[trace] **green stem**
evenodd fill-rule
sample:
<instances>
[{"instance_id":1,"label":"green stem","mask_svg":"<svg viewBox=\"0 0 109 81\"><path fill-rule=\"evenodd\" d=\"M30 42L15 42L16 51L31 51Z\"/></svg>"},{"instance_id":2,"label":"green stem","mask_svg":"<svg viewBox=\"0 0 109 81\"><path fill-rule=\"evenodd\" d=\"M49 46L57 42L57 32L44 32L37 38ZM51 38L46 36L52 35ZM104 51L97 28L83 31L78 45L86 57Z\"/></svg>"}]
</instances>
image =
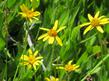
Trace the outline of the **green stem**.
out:
<instances>
[{"instance_id":1,"label":"green stem","mask_svg":"<svg viewBox=\"0 0 109 81\"><path fill-rule=\"evenodd\" d=\"M18 64L16 71L15 70L15 74L13 80L14 81L15 81L16 76L18 72L19 66Z\"/></svg>"},{"instance_id":2,"label":"green stem","mask_svg":"<svg viewBox=\"0 0 109 81\"><path fill-rule=\"evenodd\" d=\"M84 81L87 77L88 76L92 74L104 61L108 58L109 58L109 54L107 54L95 67L91 70L88 72L87 72L86 76L80 81Z\"/></svg>"}]
</instances>

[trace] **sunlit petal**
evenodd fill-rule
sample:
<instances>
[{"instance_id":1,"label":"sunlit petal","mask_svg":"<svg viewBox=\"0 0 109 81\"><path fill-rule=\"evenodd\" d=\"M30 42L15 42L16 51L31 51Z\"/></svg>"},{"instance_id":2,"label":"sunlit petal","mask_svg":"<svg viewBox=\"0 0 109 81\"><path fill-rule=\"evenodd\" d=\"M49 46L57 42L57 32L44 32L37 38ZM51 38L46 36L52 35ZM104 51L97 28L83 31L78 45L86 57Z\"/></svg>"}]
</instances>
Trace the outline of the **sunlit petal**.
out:
<instances>
[{"instance_id":1,"label":"sunlit petal","mask_svg":"<svg viewBox=\"0 0 109 81\"><path fill-rule=\"evenodd\" d=\"M90 14L89 15L88 13L88 18L91 22L93 18Z\"/></svg>"},{"instance_id":2,"label":"sunlit petal","mask_svg":"<svg viewBox=\"0 0 109 81\"><path fill-rule=\"evenodd\" d=\"M99 12L100 14L99 10L95 15L94 18L98 18L99 16Z\"/></svg>"},{"instance_id":3,"label":"sunlit petal","mask_svg":"<svg viewBox=\"0 0 109 81\"><path fill-rule=\"evenodd\" d=\"M105 33L104 32L101 26L97 26L97 28L96 26L97 30L101 32L101 33Z\"/></svg>"},{"instance_id":4,"label":"sunlit petal","mask_svg":"<svg viewBox=\"0 0 109 81\"><path fill-rule=\"evenodd\" d=\"M49 37L48 42L49 44L53 44L54 40L54 37Z\"/></svg>"},{"instance_id":5,"label":"sunlit petal","mask_svg":"<svg viewBox=\"0 0 109 81\"><path fill-rule=\"evenodd\" d=\"M62 27L57 30L57 33L61 31L67 27L65 26Z\"/></svg>"},{"instance_id":6,"label":"sunlit petal","mask_svg":"<svg viewBox=\"0 0 109 81\"><path fill-rule=\"evenodd\" d=\"M48 36L44 37L43 41L44 41L48 40L49 36L47 35Z\"/></svg>"},{"instance_id":7,"label":"sunlit petal","mask_svg":"<svg viewBox=\"0 0 109 81\"><path fill-rule=\"evenodd\" d=\"M82 24L79 26L82 27L86 26L90 24L90 22Z\"/></svg>"},{"instance_id":8,"label":"sunlit petal","mask_svg":"<svg viewBox=\"0 0 109 81\"><path fill-rule=\"evenodd\" d=\"M90 25L85 29L83 34L85 35L86 33L92 29L92 26Z\"/></svg>"},{"instance_id":9,"label":"sunlit petal","mask_svg":"<svg viewBox=\"0 0 109 81\"><path fill-rule=\"evenodd\" d=\"M59 45L62 46L63 46L62 41L57 35L56 38L56 39Z\"/></svg>"},{"instance_id":10,"label":"sunlit petal","mask_svg":"<svg viewBox=\"0 0 109 81\"><path fill-rule=\"evenodd\" d=\"M47 34L44 34L39 37L38 36L38 40L39 40L47 36L49 34L45 33Z\"/></svg>"},{"instance_id":11,"label":"sunlit petal","mask_svg":"<svg viewBox=\"0 0 109 81\"><path fill-rule=\"evenodd\" d=\"M53 27L54 30L57 30L58 24L58 20L56 20Z\"/></svg>"},{"instance_id":12,"label":"sunlit petal","mask_svg":"<svg viewBox=\"0 0 109 81\"><path fill-rule=\"evenodd\" d=\"M49 29L45 28L40 28L40 29L45 31L49 31Z\"/></svg>"}]
</instances>

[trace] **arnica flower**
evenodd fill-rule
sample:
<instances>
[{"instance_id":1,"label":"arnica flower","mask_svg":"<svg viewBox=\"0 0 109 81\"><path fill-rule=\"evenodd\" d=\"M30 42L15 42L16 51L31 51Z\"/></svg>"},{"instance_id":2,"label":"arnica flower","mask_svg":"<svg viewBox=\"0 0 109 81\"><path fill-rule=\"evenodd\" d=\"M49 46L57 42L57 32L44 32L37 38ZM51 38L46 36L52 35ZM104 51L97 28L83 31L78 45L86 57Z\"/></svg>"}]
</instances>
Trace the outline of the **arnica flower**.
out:
<instances>
[{"instance_id":1,"label":"arnica flower","mask_svg":"<svg viewBox=\"0 0 109 81\"><path fill-rule=\"evenodd\" d=\"M29 10L28 7L27 8L24 4L20 6L22 12L20 12L18 13L22 15L22 17L23 17L30 21L31 22L34 20L32 19L38 20L37 16L41 15L40 14L40 12L36 11L34 11L34 9Z\"/></svg>"},{"instance_id":2,"label":"arnica flower","mask_svg":"<svg viewBox=\"0 0 109 81\"><path fill-rule=\"evenodd\" d=\"M88 18L90 22L85 23L79 26L81 26L81 27L89 25L84 31L83 34L87 34L86 33L94 28L96 28L99 32L103 33L104 32L101 26L105 24L109 23L109 18L108 18L104 16L100 16L99 18L99 10L95 15L93 18L90 14L88 14Z\"/></svg>"},{"instance_id":3,"label":"arnica flower","mask_svg":"<svg viewBox=\"0 0 109 81\"><path fill-rule=\"evenodd\" d=\"M50 78L47 78L46 76L45 80L48 81L59 81L59 79L54 77L55 76L50 76Z\"/></svg>"},{"instance_id":4,"label":"arnica flower","mask_svg":"<svg viewBox=\"0 0 109 81\"><path fill-rule=\"evenodd\" d=\"M79 69L79 65L74 64L70 64L72 63L72 60L71 60L63 67L59 66L61 67L55 67L58 69L63 69L68 72L74 71Z\"/></svg>"},{"instance_id":5,"label":"arnica flower","mask_svg":"<svg viewBox=\"0 0 109 81\"><path fill-rule=\"evenodd\" d=\"M39 37L38 40L43 39L43 41L49 40L48 41L49 44L53 44L53 43L56 38L57 43L61 46L63 45L62 42L62 40L58 37L58 33L64 29L65 29L65 26L61 27L58 29L57 30L58 26L58 20L56 20L54 24L53 28L49 29L45 28L40 28L40 29L48 32L44 34Z\"/></svg>"},{"instance_id":6,"label":"arnica flower","mask_svg":"<svg viewBox=\"0 0 109 81\"><path fill-rule=\"evenodd\" d=\"M20 59L21 61L20 65L21 64L27 66L29 69L33 67L34 69L35 70L36 70L36 66L39 66L42 62L42 58L44 57L40 56L36 56L38 55L38 51L35 51L34 54L30 48L28 51L28 54L26 55L22 55Z\"/></svg>"}]
</instances>

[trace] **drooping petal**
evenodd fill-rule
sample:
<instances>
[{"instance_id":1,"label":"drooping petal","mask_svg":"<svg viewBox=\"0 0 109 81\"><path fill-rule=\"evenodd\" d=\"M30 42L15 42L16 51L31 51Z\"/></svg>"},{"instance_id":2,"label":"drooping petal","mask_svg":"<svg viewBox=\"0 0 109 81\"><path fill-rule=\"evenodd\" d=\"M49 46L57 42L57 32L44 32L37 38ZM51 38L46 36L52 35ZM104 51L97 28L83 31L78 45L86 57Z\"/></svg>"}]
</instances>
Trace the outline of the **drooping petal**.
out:
<instances>
[{"instance_id":1,"label":"drooping petal","mask_svg":"<svg viewBox=\"0 0 109 81\"><path fill-rule=\"evenodd\" d=\"M45 28L40 28L40 29L45 31L49 31L49 29Z\"/></svg>"},{"instance_id":2,"label":"drooping petal","mask_svg":"<svg viewBox=\"0 0 109 81\"><path fill-rule=\"evenodd\" d=\"M85 35L86 33L92 29L92 26L90 25L85 29L83 34Z\"/></svg>"},{"instance_id":3,"label":"drooping petal","mask_svg":"<svg viewBox=\"0 0 109 81\"><path fill-rule=\"evenodd\" d=\"M100 14L99 10L95 15L94 18L98 18L99 16L99 12Z\"/></svg>"},{"instance_id":4,"label":"drooping petal","mask_svg":"<svg viewBox=\"0 0 109 81\"><path fill-rule=\"evenodd\" d=\"M43 41L44 41L48 40L49 36L47 35L48 36L44 37Z\"/></svg>"},{"instance_id":5,"label":"drooping petal","mask_svg":"<svg viewBox=\"0 0 109 81\"><path fill-rule=\"evenodd\" d=\"M49 44L53 44L54 40L54 37L49 37L48 42Z\"/></svg>"},{"instance_id":6,"label":"drooping petal","mask_svg":"<svg viewBox=\"0 0 109 81\"><path fill-rule=\"evenodd\" d=\"M61 31L67 27L65 26L62 27L57 30L57 33Z\"/></svg>"},{"instance_id":7,"label":"drooping petal","mask_svg":"<svg viewBox=\"0 0 109 81\"><path fill-rule=\"evenodd\" d=\"M93 18L90 14L89 15L88 13L88 18L91 22Z\"/></svg>"},{"instance_id":8,"label":"drooping petal","mask_svg":"<svg viewBox=\"0 0 109 81\"><path fill-rule=\"evenodd\" d=\"M38 36L38 40L39 40L47 36L49 34L45 33L47 34L44 34L39 37Z\"/></svg>"},{"instance_id":9,"label":"drooping petal","mask_svg":"<svg viewBox=\"0 0 109 81\"><path fill-rule=\"evenodd\" d=\"M53 30L57 30L58 24L58 20L56 20L53 27Z\"/></svg>"},{"instance_id":10,"label":"drooping petal","mask_svg":"<svg viewBox=\"0 0 109 81\"><path fill-rule=\"evenodd\" d=\"M63 46L62 41L57 35L56 38L56 39L59 45L62 46Z\"/></svg>"},{"instance_id":11,"label":"drooping petal","mask_svg":"<svg viewBox=\"0 0 109 81\"><path fill-rule=\"evenodd\" d=\"M90 22L82 24L79 26L82 27L86 26L90 24Z\"/></svg>"},{"instance_id":12,"label":"drooping petal","mask_svg":"<svg viewBox=\"0 0 109 81\"><path fill-rule=\"evenodd\" d=\"M96 27L99 32L104 33L104 32L101 26L98 26Z\"/></svg>"}]
</instances>

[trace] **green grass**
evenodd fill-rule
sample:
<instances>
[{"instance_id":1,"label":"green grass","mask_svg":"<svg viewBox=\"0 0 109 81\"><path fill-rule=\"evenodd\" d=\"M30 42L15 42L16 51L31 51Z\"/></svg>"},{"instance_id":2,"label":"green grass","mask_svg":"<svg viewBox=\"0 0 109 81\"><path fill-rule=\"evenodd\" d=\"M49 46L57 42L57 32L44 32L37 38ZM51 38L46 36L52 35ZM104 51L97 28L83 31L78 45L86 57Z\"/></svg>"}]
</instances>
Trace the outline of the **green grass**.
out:
<instances>
[{"instance_id":1,"label":"green grass","mask_svg":"<svg viewBox=\"0 0 109 81\"><path fill-rule=\"evenodd\" d=\"M30 2L30 0L0 0L0 81L45 81L45 77L49 77L52 76L56 77L60 79L59 81L91 81L87 79L92 79L92 81L109 81L109 24L104 25L103 28L104 32L103 34L96 30L96 28L88 32L87 34L83 35L83 34L85 27L81 28L80 29L80 25L83 23L88 22L88 19L87 14L90 13L93 17L97 11L100 11L100 15L104 15L109 18L109 1L107 0L33 0L33 2ZM52 28L54 24L55 20L59 20L59 27L65 26L67 27L58 34L61 39L62 39L63 45L62 47L58 45L57 41L50 45L47 41L43 42L42 40L38 40L39 36L45 33L43 30L40 30L41 27L50 28ZM43 62L39 67L38 65L37 70L29 69L29 70L24 66L20 66L20 57L22 54L26 54L30 47L33 51L37 50L39 51L39 55L43 56ZM22 16L17 13L21 12L20 5L23 5L21 4L26 4L29 8L33 8L41 13L39 20L32 23L28 23L26 19L21 17ZM63 70L56 69L57 66L63 65L67 64L69 60L73 60L73 64L75 64L79 65L80 69L76 71L68 72L67 72ZM31 41L27 42L29 41L27 39L29 34ZM32 42L32 46L31 47L30 42ZM30 29L28 28L33 27Z\"/></svg>"}]
</instances>

